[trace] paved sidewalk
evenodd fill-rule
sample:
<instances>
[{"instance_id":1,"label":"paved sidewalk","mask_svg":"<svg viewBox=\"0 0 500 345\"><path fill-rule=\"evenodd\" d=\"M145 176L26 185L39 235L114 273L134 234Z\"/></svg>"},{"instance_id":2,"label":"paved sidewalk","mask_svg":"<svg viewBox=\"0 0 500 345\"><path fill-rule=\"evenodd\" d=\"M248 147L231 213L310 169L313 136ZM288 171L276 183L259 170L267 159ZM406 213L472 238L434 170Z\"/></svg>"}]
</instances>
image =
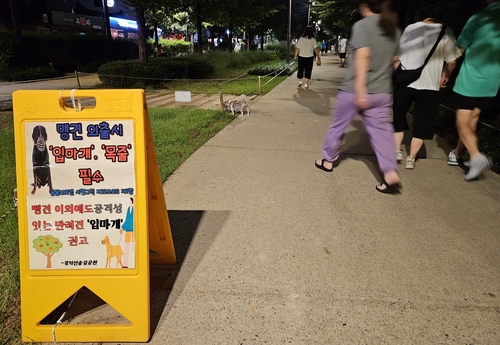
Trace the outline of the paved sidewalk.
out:
<instances>
[{"instance_id":1,"label":"paved sidewalk","mask_svg":"<svg viewBox=\"0 0 500 345\"><path fill-rule=\"evenodd\" d=\"M290 77L251 106L251 116L238 118L198 150L169 178L164 187L178 260L175 266L152 266L151 271L152 336L150 345L263 344L453 344L498 344L500 337L500 177L490 172L481 181L466 183L461 168L446 166L447 144L437 138L426 143L426 159L418 160L414 171L401 169L402 195L384 195L374 190L380 180L376 161L360 119L356 120L346 135L341 164L330 174L314 168L314 160L320 157L321 145L335 106L336 88L346 72L337 65L337 57L324 56L322 66L315 66L309 91L297 88L295 75Z\"/></svg>"},{"instance_id":2,"label":"paved sidewalk","mask_svg":"<svg viewBox=\"0 0 500 345\"><path fill-rule=\"evenodd\" d=\"M315 66L310 90L298 89L293 75L253 105L251 117L236 120L191 156L165 184L165 193L180 262L180 270L168 298L159 295L158 300L167 302L151 339L151 344L390 344L498 344L500 331L500 240L498 232L500 217L500 177L489 172L482 181L470 183L463 181L463 170L445 165L449 146L439 140L426 143L426 159L418 160L414 171L400 170L404 191L400 196L385 195L374 191L379 179L377 165L361 122L357 120L346 134L343 161L331 174L314 168L335 102L336 88L346 70L338 68L337 57L324 57L322 67Z\"/></svg>"}]
</instances>

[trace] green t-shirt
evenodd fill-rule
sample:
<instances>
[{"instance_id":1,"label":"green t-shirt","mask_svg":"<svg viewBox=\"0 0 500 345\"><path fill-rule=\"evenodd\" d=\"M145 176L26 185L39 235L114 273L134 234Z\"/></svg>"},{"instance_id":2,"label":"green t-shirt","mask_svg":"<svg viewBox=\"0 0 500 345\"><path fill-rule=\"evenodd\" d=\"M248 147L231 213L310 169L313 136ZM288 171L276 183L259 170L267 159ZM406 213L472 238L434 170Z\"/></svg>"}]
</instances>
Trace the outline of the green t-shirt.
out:
<instances>
[{"instance_id":1,"label":"green t-shirt","mask_svg":"<svg viewBox=\"0 0 500 345\"><path fill-rule=\"evenodd\" d=\"M465 50L465 57L461 67L453 90L458 94L469 97L495 97L500 87L500 2L494 2L483 11L471 17L467 22L457 40L457 45Z\"/></svg>"}]
</instances>

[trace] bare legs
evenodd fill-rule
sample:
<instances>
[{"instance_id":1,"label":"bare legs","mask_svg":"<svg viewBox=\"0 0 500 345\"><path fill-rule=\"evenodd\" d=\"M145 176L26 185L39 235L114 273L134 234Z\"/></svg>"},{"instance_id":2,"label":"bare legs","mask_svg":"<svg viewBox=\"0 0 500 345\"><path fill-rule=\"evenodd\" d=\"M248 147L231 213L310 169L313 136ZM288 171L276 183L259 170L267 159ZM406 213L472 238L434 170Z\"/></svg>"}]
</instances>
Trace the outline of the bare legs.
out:
<instances>
[{"instance_id":1,"label":"bare legs","mask_svg":"<svg viewBox=\"0 0 500 345\"><path fill-rule=\"evenodd\" d=\"M477 144L477 138L475 133L481 109L477 108L472 110L458 109L456 115L456 120L457 130L459 135L459 139L456 147L453 151L455 155L459 154L466 148L471 158L480 154Z\"/></svg>"},{"instance_id":2,"label":"bare legs","mask_svg":"<svg viewBox=\"0 0 500 345\"><path fill-rule=\"evenodd\" d=\"M410 146L410 152L407 157L414 160L416 156L423 145L424 141L423 139L412 137L412 138ZM395 138L396 147L396 151L400 151L401 150L401 146L404 136L404 132L395 132L394 136Z\"/></svg>"}]
</instances>

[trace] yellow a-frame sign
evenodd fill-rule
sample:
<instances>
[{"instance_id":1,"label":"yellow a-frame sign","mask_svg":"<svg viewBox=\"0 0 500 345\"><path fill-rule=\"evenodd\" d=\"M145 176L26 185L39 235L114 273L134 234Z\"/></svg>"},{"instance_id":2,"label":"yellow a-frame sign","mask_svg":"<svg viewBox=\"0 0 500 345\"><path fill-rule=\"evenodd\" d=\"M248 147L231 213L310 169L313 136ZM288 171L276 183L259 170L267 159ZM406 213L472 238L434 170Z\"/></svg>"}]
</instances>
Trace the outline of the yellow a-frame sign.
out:
<instances>
[{"instance_id":1,"label":"yellow a-frame sign","mask_svg":"<svg viewBox=\"0 0 500 345\"><path fill-rule=\"evenodd\" d=\"M175 254L145 98L143 90L77 90L69 91L49 90L45 91L17 91L13 94L19 227L21 295L22 340L26 342L116 342L146 342L150 337L150 292L149 263L175 264ZM49 325L40 323L44 318L83 287L88 288L128 320L129 324L70 324Z\"/></svg>"}]
</instances>

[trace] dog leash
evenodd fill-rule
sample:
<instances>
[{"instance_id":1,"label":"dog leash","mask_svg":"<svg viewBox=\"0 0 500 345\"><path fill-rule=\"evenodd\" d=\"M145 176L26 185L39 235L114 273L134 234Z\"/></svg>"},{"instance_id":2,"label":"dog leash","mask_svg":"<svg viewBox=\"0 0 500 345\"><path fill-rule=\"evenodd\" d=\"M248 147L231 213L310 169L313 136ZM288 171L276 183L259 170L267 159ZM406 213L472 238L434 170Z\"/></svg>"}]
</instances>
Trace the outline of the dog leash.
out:
<instances>
[{"instance_id":1,"label":"dog leash","mask_svg":"<svg viewBox=\"0 0 500 345\"><path fill-rule=\"evenodd\" d=\"M75 293L74 293L72 298L66 309L60 317L53 326L52 329L52 333L53 341L56 345L57 343L55 332L56 327L60 324L62 324L62 319L63 321L64 317L69 309L79 291L79 290Z\"/></svg>"},{"instance_id":2,"label":"dog leash","mask_svg":"<svg viewBox=\"0 0 500 345\"><path fill-rule=\"evenodd\" d=\"M17 192L18 191L14 190L14 195L13 199L14 205L11 209L4 214L5 215L0 216L0 219L4 219L18 207Z\"/></svg>"}]
</instances>

